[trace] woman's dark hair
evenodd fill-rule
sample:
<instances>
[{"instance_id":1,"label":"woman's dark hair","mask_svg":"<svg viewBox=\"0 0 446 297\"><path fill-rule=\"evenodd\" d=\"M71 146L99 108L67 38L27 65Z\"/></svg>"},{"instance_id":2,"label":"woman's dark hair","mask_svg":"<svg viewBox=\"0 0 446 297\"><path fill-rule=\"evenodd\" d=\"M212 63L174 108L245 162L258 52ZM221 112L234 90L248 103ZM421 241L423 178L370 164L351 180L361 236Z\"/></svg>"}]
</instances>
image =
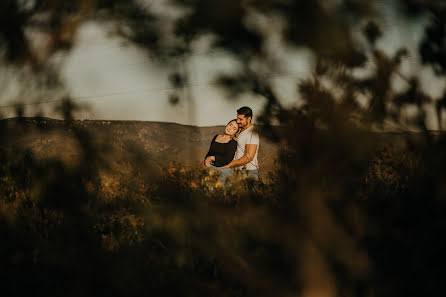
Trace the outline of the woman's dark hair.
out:
<instances>
[{"instance_id":1,"label":"woman's dark hair","mask_svg":"<svg viewBox=\"0 0 446 297\"><path fill-rule=\"evenodd\" d=\"M227 125L232 122L235 121L237 122L237 119L234 119L230 120L227 124Z\"/></svg>"},{"instance_id":2,"label":"woman's dark hair","mask_svg":"<svg viewBox=\"0 0 446 297\"><path fill-rule=\"evenodd\" d=\"M244 106L242 107L241 108L237 110L237 114L244 115L246 117L251 117L252 120L253 116L252 109L246 106Z\"/></svg>"}]
</instances>

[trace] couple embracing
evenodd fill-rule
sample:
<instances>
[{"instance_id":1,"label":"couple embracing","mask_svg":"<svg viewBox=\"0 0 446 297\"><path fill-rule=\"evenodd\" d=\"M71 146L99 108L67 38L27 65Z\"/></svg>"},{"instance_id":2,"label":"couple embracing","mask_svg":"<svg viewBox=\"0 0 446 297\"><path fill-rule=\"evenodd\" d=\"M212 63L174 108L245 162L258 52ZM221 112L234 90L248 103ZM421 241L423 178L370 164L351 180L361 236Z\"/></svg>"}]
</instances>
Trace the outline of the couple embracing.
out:
<instances>
[{"instance_id":1,"label":"couple embracing","mask_svg":"<svg viewBox=\"0 0 446 297\"><path fill-rule=\"evenodd\" d=\"M226 126L223 134L215 135L211 142L210 148L205 158L204 162L205 166L212 168L220 172L220 181L224 183L228 175L233 174L234 170L238 170L243 175L257 179L259 178L258 164L259 136L254 130L253 124L251 123L253 115L251 108L245 106L237 110L237 118L230 121Z\"/></svg>"}]
</instances>

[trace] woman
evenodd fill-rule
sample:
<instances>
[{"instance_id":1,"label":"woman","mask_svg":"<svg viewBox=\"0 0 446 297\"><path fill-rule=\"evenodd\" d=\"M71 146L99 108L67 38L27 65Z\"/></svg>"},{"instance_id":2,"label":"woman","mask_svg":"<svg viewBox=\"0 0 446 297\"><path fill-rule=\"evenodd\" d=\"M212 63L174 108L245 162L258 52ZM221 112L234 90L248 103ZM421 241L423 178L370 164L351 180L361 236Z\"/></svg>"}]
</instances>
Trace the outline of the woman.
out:
<instances>
[{"instance_id":1,"label":"woman","mask_svg":"<svg viewBox=\"0 0 446 297\"><path fill-rule=\"evenodd\" d=\"M204 162L205 166L219 170L221 174L220 177L220 181L224 183L228 174L232 173L232 168L220 168L228 164L233 160L237 147L237 142L233 139L239 130L239 127L235 118L227 124L225 128L224 134L215 135L211 142L210 148L205 158Z\"/></svg>"}]
</instances>

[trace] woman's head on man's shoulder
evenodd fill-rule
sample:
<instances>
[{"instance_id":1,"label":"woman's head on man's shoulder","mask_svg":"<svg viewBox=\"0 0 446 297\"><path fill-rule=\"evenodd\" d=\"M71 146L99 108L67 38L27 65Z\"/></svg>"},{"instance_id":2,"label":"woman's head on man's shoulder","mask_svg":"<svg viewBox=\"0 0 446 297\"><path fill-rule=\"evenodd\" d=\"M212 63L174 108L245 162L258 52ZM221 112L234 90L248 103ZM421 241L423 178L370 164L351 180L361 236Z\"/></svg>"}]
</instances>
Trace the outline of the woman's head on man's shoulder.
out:
<instances>
[{"instance_id":1,"label":"woman's head on man's shoulder","mask_svg":"<svg viewBox=\"0 0 446 297\"><path fill-rule=\"evenodd\" d=\"M234 138L238 132L240 128L239 127L237 123L237 119L232 119L234 120L229 121L225 128L225 134L228 135L232 138Z\"/></svg>"}]
</instances>

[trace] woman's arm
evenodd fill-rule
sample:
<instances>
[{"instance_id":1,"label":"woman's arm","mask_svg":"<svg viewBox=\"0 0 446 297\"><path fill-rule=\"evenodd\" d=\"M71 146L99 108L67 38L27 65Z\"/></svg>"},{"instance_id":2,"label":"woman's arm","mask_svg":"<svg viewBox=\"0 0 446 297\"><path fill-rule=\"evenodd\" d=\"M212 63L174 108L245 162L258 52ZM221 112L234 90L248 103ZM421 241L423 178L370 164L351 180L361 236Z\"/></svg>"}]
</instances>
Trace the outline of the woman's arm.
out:
<instances>
[{"instance_id":1,"label":"woman's arm","mask_svg":"<svg viewBox=\"0 0 446 297\"><path fill-rule=\"evenodd\" d=\"M211 141L211 143L208 152L205 157L203 162L205 166L210 167L210 163L211 161L215 161L215 158L214 153L212 149L212 145L218 135L215 135Z\"/></svg>"},{"instance_id":2,"label":"woman's arm","mask_svg":"<svg viewBox=\"0 0 446 297\"><path fill-rule=\"evenodd\" d=\"M228 168L233 167L242 166L252 161L255 155L258 145L256 144L246 144L245 149L245 155L244 155L240 158L236 160L231 161L228 165L222 167L224 168Z\"/></svg>"}]
</instances>

